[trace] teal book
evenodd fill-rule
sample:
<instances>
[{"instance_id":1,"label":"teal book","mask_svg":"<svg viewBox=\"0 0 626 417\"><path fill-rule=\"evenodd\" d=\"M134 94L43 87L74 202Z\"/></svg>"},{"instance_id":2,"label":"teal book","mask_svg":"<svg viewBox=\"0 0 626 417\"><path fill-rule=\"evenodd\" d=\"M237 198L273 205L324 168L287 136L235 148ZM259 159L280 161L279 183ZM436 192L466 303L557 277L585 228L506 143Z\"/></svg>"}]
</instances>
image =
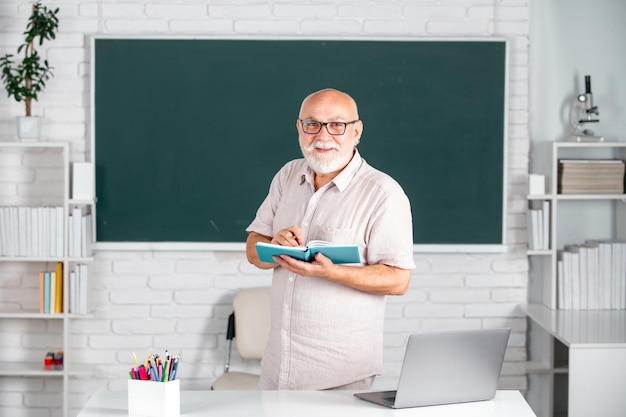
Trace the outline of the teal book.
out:
<instances>
[{"instance_id":1,"label":"teal book","mask_svg":"<svg viewBox=\"0 0 626 417\"><path fill-rule=\"evenodd\" d=\"M336 264L348 264L361 262L358 246L354 245L343 245L317 240L308 242L305 246L297 246L293 247L264 243L260 242L256 244L256 249L261 261L275 263L271 256L287 255L296 259L308 262L312 261L317 253L321 252L325 256L332 260Z\"/></svg>"},{"instance_id":2,"label":"teal book","mask_svg":"<svg viewBox=\"0 0 626 417\"><path fill-rule=\"evenodd\" d=\"M44 312L45 314L49 314L51 313L50 308L50 290L51 280L50 273L51 272L47 271L44 274Z\"/></svg>"}]
</instances>

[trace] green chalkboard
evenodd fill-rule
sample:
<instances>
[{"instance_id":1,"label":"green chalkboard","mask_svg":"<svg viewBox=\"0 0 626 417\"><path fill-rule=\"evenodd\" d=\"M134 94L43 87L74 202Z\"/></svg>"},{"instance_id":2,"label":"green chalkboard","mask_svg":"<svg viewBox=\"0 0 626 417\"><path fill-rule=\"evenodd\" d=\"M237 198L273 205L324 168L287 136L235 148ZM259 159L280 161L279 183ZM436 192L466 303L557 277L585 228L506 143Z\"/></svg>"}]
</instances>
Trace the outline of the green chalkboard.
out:
<instances>
[{"instance_id":1,"label":"green chalkboard","mask_svg":"<svg viewBox=\"0 0 626 417\"><path fill-rule=\"evenodd\" d=\"M392 175L404 188L412 204L415 244L503 244L506 43L502 41L403 41L140 39L95 38L94 43L94 130L97 198L96 215L97 242L244 242L246 229L267 192L272 177L284 163L300 156L295 124L302 99L310 93L329 86L349 93L356 99L365 129L358 149L371 165Z\"/></svg>"}]
</instances>

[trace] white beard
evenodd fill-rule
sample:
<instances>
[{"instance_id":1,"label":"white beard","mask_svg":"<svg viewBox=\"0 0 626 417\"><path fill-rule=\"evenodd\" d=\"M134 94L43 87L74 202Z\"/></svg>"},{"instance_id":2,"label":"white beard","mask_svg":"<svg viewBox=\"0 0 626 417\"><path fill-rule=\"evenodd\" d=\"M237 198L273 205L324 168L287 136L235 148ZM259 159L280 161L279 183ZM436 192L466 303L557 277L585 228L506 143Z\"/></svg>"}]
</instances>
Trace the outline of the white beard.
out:
<instances>
[{"instance_id":1,"label":"white beard","mask_svg":"<svg viewBox=\"0 0 626 417\"><path fill-rule=\"evenodd\" d=\"M315 142L307 147L301 147L301 149L305 159L312 170L320 174L327 174L338 171L344 167L349 161L350 159L343 161L338 153L334 153L327 156L318 157L314 152L315 148L332 149L339 151L339 147L336 145L325 145L319 142Z\"/></svg>"}]
</instances>

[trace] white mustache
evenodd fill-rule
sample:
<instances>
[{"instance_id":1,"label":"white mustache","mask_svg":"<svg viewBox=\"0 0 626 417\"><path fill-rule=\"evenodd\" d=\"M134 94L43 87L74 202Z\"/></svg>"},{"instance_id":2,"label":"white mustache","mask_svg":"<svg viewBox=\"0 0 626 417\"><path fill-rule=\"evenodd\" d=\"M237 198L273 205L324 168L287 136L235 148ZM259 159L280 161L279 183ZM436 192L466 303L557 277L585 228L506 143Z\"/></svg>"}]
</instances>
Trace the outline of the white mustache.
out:
<instances>
[{"instance_id":1,"label":"white mustache","mask_svg":"<svg viewBox=\"0 0 626 417\"><path fill-rule=\"evenodd\" d=\"M339 146L335 144L326 142L318 141L312 143L304 149L309 152L314 150L315 149L322 149L326 150L331 149L338 151L339 150Z\"/></svg>"}]
</instances>

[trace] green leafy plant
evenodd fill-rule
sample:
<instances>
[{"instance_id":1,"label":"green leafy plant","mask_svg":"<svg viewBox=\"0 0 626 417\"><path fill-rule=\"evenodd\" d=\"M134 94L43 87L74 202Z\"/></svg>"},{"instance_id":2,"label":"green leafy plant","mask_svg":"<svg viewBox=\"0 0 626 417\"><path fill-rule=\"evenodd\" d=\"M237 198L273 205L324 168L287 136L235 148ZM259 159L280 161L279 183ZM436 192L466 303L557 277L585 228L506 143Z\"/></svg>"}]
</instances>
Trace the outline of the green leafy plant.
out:
<instances>
[{"instance_id":1,"label":"green leafy plant","mask_svg":"<svg viewBox=\"0 0 626 417\"><path fill-rule=\"evenodd\" d=\"M57 14L60 9L50 10L38 1L33 5L33 10L24 33L26 41L18 47L17 54L23 53L23 59L15 66L12 54L7 54L0 58L0 68L2 72L2 80L9 97L13 97L16 101L25 103L25 110L26 116L31 116L31 110L32 100L38 100L38 94L45 88L45 83L53 74L47 60L42 60L34 46L37 40L40 47L45 40L55 39L55 33L58 29L58 21Z\"/></svg>"}]
</instances>

